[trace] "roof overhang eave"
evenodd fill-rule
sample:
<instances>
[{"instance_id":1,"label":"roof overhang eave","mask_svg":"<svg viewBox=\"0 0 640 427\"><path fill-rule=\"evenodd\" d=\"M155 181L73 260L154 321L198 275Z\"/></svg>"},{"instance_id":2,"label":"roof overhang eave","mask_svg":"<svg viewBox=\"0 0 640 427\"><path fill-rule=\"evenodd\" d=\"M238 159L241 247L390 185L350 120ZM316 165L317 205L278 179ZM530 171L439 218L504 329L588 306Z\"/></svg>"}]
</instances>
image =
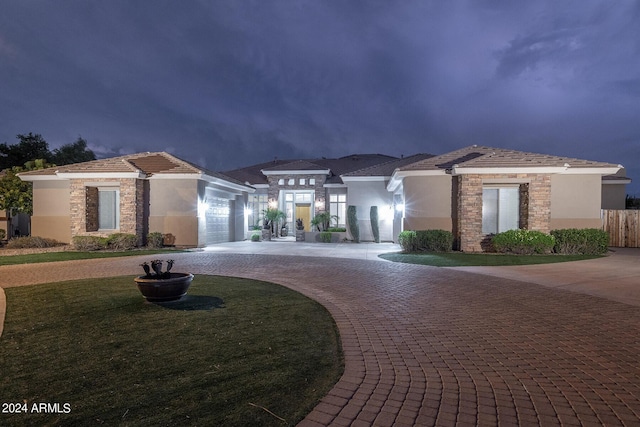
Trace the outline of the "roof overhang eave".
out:
<instances>
[{"instance_id":1,"label":"roof overhang eave","mask_svg":"<svg viewBox=\"0 0 640 427\"><path fill-rule=\"evenodd\" d=\"M261 173L266 176L275 175L327 175L330 173L330 169L308 170L283 170L273 171L262 169Z\"/></svg>"}]
</instances>

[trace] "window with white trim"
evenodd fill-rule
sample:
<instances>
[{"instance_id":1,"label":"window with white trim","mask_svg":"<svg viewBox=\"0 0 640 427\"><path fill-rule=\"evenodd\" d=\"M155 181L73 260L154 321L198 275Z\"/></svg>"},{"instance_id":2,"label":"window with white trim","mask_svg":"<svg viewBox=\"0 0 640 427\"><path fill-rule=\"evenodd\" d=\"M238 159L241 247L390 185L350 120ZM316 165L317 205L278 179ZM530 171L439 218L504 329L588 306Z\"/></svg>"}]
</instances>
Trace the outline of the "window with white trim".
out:
<instances>
[{"instance_id":1,"label":"window with white trim","mask_svg":"<svg viewBox=\"0 0 640 427\"><path fill-rule=\"evenodd\" d=\"M330 204L329 202L330 210L330 215L339 217L337 223L338 227L345 227L346 223L346 194L330 194L329 196Z\"/></svg>"},{"instance_id":2,"label":"window with white trim","mask_svg":"<svg viewBox=\"0 0 640 427\"><path fill-rule=\"evenodd\" d=\"M98 188L98 226L99 230L115 230L119 229L119 190L111 188Z\"/></svg>"},{"instance_id":3,"label":"window with white trim","mask_svg":"<svg viewBox=\"0 0 640 427\"><path fill-rule=\"evenodd\" d=\"M484 186L483 191L482 222L482 232L485 234L494 234L510 230L519 228L519 186L507 186L503 187L491 186Z\"/></svg>"},{"instance_id":4,"label":"window with white trim","mask_svg":"<svg viewBox=\"0 0 640 427\"><path fill-rule=\"evenodd\" d=\"M263 225L262 220L263 220L264 212L268 207L268 195L264 194L254 194L249 196L248 205L247 204L248 212L248 225L250 230L255 225L261 226Z\"/></svg>"}]
</instances>

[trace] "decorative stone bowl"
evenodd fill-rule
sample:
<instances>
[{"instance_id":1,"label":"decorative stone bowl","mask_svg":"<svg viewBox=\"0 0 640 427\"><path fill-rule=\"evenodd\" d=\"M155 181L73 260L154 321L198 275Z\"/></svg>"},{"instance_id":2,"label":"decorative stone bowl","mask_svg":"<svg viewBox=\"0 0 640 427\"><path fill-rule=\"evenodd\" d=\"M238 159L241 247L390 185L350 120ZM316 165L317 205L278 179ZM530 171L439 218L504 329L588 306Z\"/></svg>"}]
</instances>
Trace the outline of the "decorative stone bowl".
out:
<instances>
[{"instance_id":1,"label":"decorative stone bowl","mask_svg":"<svg viewBox=\"0 0 640 427\"><path fill-rule=\"evenodd\" d=\"M161 278L142 276L134 278L139 290L147 301L152 302L162 302L178 300L185 295L195 275L188 273L170 273L169 277Z\"/></svg>"}]
</instances>

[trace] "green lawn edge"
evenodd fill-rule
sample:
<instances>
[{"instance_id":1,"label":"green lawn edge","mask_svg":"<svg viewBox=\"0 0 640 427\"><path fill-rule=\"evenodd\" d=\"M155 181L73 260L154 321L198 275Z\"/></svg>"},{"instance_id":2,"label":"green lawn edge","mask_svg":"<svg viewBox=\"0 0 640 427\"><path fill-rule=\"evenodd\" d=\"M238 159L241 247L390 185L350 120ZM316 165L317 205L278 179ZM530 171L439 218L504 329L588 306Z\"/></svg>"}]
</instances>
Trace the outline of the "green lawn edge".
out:
<instances>
[{"instance_id":1,"label":"green lawn edge","mask_svg":"<svg viewBox=\"0 0 640 427\"><path fill-rule=\"evenodd\" d=\"M197 275L185 299L174 303L152 304L144 301L130 276L53 283L6 289L7 309L4 332L0 341L0 394L6 402L26 402L27 414L0 414L0 426L101 424L112 425L253 425L270 426L295 425L309 413L342 376L344 363L337 325L324 306L299 293L274 283L232 277ZM61 413L33 413L33 403L59 404Z\"/></svg>"},{"instance_id":2,"label":"green lawn edge","mask_svg":"<svg viewBox=\"0 0 640 427\"><path fill-rule=\"evenodd\" d=\"M0 266L5 265L11 265L52 262L91 259L122 257L174 253L184 252L183 250L175 249L157 249L155 250L142 250L120 251L92 251L88 252L76 251L71 251L49 252L14 255L3 255L0 251Z\"/></svg>"},{"instance_id":3,"label":"green lawn edge","mask_svg":"<svg viewBox=\"0 0 640 427\"><path fill-rule=\"evenodd\" d=\"M411 253L393 252L378 255L381 258L392 262L442 267L485 266L503 266L543 264L578 261L599 258L602 256L592 255L525 255L503 254L491 254L448 252Z\"/></svg>"}]
</instances>

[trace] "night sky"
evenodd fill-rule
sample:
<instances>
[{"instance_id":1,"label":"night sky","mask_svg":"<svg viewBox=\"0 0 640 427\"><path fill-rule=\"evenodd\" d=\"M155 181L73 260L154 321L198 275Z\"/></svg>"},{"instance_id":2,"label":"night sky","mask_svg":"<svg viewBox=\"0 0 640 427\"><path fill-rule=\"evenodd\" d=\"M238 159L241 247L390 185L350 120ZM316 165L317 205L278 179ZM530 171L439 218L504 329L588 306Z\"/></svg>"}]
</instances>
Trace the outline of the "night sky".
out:
<instances>
[{"instance_id":1,"label":"night sky","mask_svg":"<svg viewBox=\"0 0 640 427\"><path fill-rule=\"evenodd\" d=\"M279 158L337 157L355 153L381 153L397 156L423 152L439 154L472 144L493 146L623 164L634 183L627 187L629 193L640 195L640 2L635 0L523 1L474 0L460 1L279 1L85 1L20 1L3 1L0 7L0 142L16 143L16 133L41 133L52 149L83 137L99 157L162 149L213 170L221 171Z\"/></svg>"}]
</instances>

